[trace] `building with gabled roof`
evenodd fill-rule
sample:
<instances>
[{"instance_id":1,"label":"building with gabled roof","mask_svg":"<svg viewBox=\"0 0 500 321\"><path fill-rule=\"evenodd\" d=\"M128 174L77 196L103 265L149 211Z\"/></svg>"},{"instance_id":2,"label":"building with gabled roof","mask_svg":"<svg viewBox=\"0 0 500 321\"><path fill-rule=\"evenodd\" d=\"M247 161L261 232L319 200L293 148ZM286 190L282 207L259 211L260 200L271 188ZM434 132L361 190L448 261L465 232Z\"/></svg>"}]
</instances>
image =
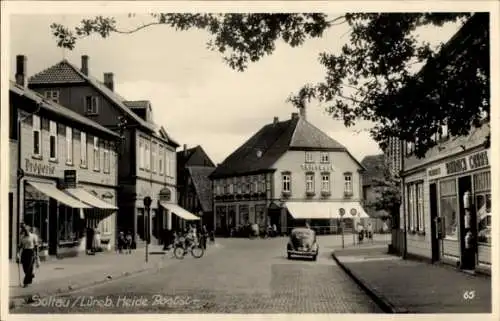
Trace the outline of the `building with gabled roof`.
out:
<instances>
[{"instance_id":1,"label":"building with gabled roof","mask_svg":"<svg viewBox=\"0 0 500 321\"><path fill-rule=\"evenodd\" d=\"M209 175L215 170L215 165L208 155L200 145L188 149L186 144L183 144L184 149L177 152L177 169L178 191L178 204L185 209L201 218L201 223L211 230L213 229L213 203L212 184ZM182 222L174 221L174 227L184 228Z\"/></svg>"},{"instance_id":2,"label":"building with gabled roof","mask_svg":"<svg viewBox=\"0 0 500 321\"><path fill-rule=\"evenodd\" d=\"M336 230L341 213L347 217L358 218L367 216L361 205L362 190L361 174L363 167L351 154L346 147L324 133L306 120L305 111L300 114L294 112L289 120L280 121L275 117L273 122L264 126L223 161L209 177L213 180L215 224L217 233L225 233L239 226L250 224L258 224L262 229L269 225L275 225L281 233L286 233L295 225L305 224L306 219L321 232L330 233Z\"/></svg>"},{"instance_id":3,"label":"building with gabled roof","mask_svg":"<svg viewBox=\"0 0 500 321\"><path fill-rule=\"evenodd\" d=\"M127 100L115 91L114 74L109 72L103 74L103 82L91 76L88 56L84 55L81 59L81 67L77 67L65 59L58 63L32 76L29 80L29 87L51 100L57 101L76 112L120 134L123 138L120 151L119 174L118 178L120 187L119 198L118 228L122 231L132 232L137 243L152 238L160 242L164 229L171 229L172 213L188 220L198 220L198 218L177 205L176 164L176 149L179 145L163 128L154 123L151 103L147 100ZM147 196L151 198L150 215L146 212L144 200Z\"/></svg>"}]
</instances>

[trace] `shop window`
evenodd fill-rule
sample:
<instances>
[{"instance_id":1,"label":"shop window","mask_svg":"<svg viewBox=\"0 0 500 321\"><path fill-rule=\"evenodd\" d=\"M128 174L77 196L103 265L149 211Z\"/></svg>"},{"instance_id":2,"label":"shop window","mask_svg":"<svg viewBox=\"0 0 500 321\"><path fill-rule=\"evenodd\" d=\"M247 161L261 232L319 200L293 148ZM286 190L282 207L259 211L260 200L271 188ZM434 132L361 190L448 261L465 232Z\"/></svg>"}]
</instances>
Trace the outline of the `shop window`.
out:
<instances>
[{"instance_id":1,"label":"shop window","mask_svg":"<svg viewBox=\"0 0 500 321\"><path fill-rule=\"evenodd\" d=\"M313 193L314 191L314 173L306 173L306 192L309 193Z\"/></svg>"},{"instance_id":2,"label":"shop window","mask_svg":"<svg viewBox=\"0 0 500 321\"><path fill-rule=\"evenodd\" d=\"M78 240L78 227L79 213L79 209L73 208L67 206L59 205L58 230L59 238L59 242L73 242Z\"/></svg>"},{"instance_id":3,"label":"shop window","mask_svg":"<svg viewBox=\"0 0 500 321\"><path fill-rule=\"evenodd\" d=\"M33 115L33 126L32 124L33 132L33 156L40 157L41 157L41 124L40 117L37 115Z\"/></svg>"},{"instance_id":4,"label":"shop window","mask_svg":"<svg viewBox=\"0 0 500 321\"><path fill-rule=\"evenodd\" d=\"M85 132L81 132L80 135L80 166L86 168L87 166L87 137Z\"/></svg>"},{"instance_id":5,"label":"shop window","mask_svg":"<svg viewBox=\"0 0 500 321\"><path fill-rule=\"evenodd\" d=\"M407 202L408 223L407 227L409 231L416 232L420 232L420 233L425 231L424 226L424 218L423 195L423 182L418 182L416 183L412 183L407 185L407 194L406 198Z\"/></svg>"},{"instance_id":6,"label":"shop window","mask_svg":"<svg viewBox=\"0 0 500 321\"><path fill-rule=\"evenodd\" d=\"M57 123L53 121L49 121L49 134L50 132L49 141L49 154L50 160L56 161L57 157Z\"/></svg>"},{"instance_id":7,"label":"shop window","mask_svg":"<svg viewBox=\"0 0 500 321\"><path fill-rule=\"evenodd\" d=\"M23 219L24 223L32 228L34 233L38 236L41 243L46 245L48 242L48 211L49 201L47 197L28 185L25 188L24 215Z\"/></svg>"},{"instance_id":8,"label":"shop window","mask_svg":"<svg viewBox=\"0 0 500 321\"><path fill-rule=\"evenodd\" d=\"M491 234L492 230L491 205L491 174L488 170L488 172L481 173L474 175L474 185L475 201L477 220L478 242L483 245L491 245Z\"/></svg>"},{"instance_id":9,"label":"shop window","mask_svg":"<svg viewBox=\"0 0 500 321\"><path fill-rule=\"evenodd\" d=\"M445 233L445 239L458 240L458 204L457 193L456 180L452 178L451 180L447 180L440 183L440 215L443 221L444 219Z\"/></svg>"},{"instance_id":10,"label":"shop window","mask_svg":"<svg viewBox=\"0 0 500 321\"><path fill-rule=\"evenodd\" d=\"M247 205L240 205L239 207L239 211L241 220L240 221L244 224L251 223L253 223L248 220L250 220L249 211L249 206Z\"/></svg>"}]
</instances>

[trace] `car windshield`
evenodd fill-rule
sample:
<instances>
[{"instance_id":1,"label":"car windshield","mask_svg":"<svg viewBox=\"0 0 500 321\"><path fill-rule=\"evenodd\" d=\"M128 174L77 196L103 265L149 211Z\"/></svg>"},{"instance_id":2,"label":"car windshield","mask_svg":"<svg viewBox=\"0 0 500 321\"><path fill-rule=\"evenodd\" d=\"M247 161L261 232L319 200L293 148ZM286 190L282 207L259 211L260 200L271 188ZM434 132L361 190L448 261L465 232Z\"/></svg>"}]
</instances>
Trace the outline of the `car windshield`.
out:
<instances>
[{"instance_id":1,"label":"car windshield","mask_svg":"<svg viewBox=\"0 0 500 321\"><path fill-rule=\"evenodd\" d=\"M310 230L303 229L299 230L296 230L292 231L292 237L298 239L309 239L314 238L315 234L314 231Z\"/></svg>"}]
</instances>

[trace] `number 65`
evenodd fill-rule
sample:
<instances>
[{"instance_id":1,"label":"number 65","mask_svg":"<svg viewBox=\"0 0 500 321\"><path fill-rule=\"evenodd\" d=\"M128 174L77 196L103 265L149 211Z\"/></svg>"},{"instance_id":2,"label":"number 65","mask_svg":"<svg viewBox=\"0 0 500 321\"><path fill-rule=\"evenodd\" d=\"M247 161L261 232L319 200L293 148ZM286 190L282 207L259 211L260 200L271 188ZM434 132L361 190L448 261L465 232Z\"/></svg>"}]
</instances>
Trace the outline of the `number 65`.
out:
<instances>
[{"instance_id":1,"label":"number 65","mask_svg":"<svg viewBox=\"0 0 500 321\"><path fill-rule=\"evenodd\" d=\"M463 297L465 300L469 300L474 299L475 295L475 291L465 291L463 295Z\"/></svg>"}]
</instances>

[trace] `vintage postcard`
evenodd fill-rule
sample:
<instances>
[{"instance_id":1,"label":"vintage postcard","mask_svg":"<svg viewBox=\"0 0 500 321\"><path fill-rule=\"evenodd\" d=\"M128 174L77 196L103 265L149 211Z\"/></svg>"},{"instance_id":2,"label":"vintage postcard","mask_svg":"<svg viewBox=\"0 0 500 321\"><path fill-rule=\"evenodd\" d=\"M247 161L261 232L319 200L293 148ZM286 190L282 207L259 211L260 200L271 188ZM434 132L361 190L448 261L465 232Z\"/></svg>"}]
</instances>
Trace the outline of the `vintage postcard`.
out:
<instances>
[{"instance_id":1,"label":"vintage postcard","mask_svg":"<svg viewBox=\"0 0 500 321\"><path fill-rule=\"evenodd\" d=\"M425 2L393 1L270 2L6 1L2 3L1 203L2 207L2 319L73 317L82 314L105 319L115 313L138 319L143 314L165 318L323 318L384 317L388 314L411 314L453 319L475 315L483 321L498 318L498 240L498 125L498 75L499 3L491 1Z\"/></svg>"}]
</instances>

